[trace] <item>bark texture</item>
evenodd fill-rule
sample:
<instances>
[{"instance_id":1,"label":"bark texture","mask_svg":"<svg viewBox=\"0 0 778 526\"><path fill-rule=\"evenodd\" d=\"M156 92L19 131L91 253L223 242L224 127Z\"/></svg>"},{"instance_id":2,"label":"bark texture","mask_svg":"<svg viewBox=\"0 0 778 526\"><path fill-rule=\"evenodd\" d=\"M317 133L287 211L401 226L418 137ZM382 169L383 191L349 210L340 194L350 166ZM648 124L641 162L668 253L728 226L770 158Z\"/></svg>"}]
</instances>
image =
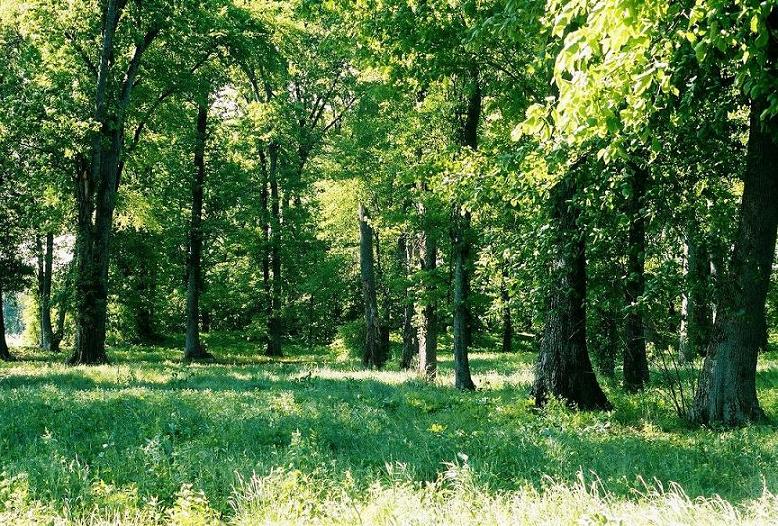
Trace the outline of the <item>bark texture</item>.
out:
<instances>
[{"instance_id":1,"label":"bark texture","mask_svg":"<svg viewBox=\"0 0 778 526\"><path fill-rule=\"evenodd\" d=\"M625 322L626 342L623 368L625 388L629 391L638 391L644 388L649 378L649 371L646 350L646 342L642 306L640 302L645 288L645 258L646 242L644 208L645 192L649 174L641 167L633 166L631 170L631 194L628 201L628 212L630 219L628 238L627 271L625 282L625 295L627 312Z\"/></svg>"},{"instance_id":2,"label":"bark texture","mask_svg":"<svg viewBox=\"0 0 778 526\"><path fill-rule=\"evenodd\" d=\"M75 183L78 208L77 230L75 252L76 262L76 332L74 353L68 361L72 364L98 364L108 362L105 346L108 287L108 270L110 258L110 242L124 141L125 118L141 64L142 56L160 32L160 27L152 26L136 44L135 49L121 80L115 77L115 34L126 2L119 0L107 0L102 11L102 36L99 60L96 65L95 108L93 118L99 129L93 133L89 158L79 157Z\"/></svg>"},{"instance_id":3,"label":"bark texture","mask_svg":"<svg viewBox=\"0 0 778 526\"><path fill-rule=\"evenodd\" d=\"M536 405L543 406L550 397L559 397L570 405L582 410L611 409L611 405L597 382L587 350L585 301L586 295L586 270L585 243L578 226L580 211L573 201L577 192L572 173L562 180L552 189L551 196L553 251L550 268L552 283L549 293L548 313L541 341L541 346L533 390Z\"/></svg>"},{"instance_id":4,"label":"bark texture","mask_svg":"<svg viewBox=\"0 0 778 526\"><path fill-rule=\"evenodd\" d=\"M738 425L765 417L756 396L756 370L758 354L766 324L765 306L774 256L778 217L778 146L774 140L778 118L773 118L764 124L759 116L767 106L767 101L761 99L751 101L750 129L743 194L740 209L739 223L730 267L730 273L717 317L713 340L705 360L690 419L700 424ZM772 41L773 52L777 51L776 42Z\"/></svg>"},{"instance_id":5,"label":"bark texture","mask_svg":"<svg viewBox=\"0 0 778 526\"><path fill-rule=\"evenodd\" d=\"M365 338L362 351L362 363L364 367L375 367L380 368L385 363L382 327L377 301L376 278L374 256L374 230L370 222L370 218L364 206L359 206L360 244L360 268L364 308Z\"/></svg>"},{"instance_id":6,"label":"bark texture","mask_svg":"<svg viewBox=\"0 0 778 526\"><path fill-rule=\"evenodd\" d=\"M452 229L451 234L453 266L453 286L454 290L453 305L454 312L453 323L455 385L456 389L474 390L475 386L470 371L468 352L469 341L468 332L468 324L470 320L468 278L470 271L471 244L470 235L470 215L455 209L452 219Z\"/></svg>"},{"instance_id":7,"label":"bark texture","mask_svg":"<svg viewBox=\"0 0 778 526\"><path fill-rule=\"evenodd\" d=\"M196 125L196 134L194 158L195 174L192 186L192 201L189 243L187 298L187 323L184 359L188 361L211 358L205 350L200 340L200 299L202 283L203 211L204 187L206 174L205 159L205 151L207 128L207 102L199 103Z\"/></svg>"},{"instance_id":8,"label":"bark texture","mask_svg":"<svg viewBox=\"0 0 778 526\"><path fill-rule=\"evenodd\" d=\"M472 270L472 225L470 213L455 205L452 212L451 229L453 276L453 342L455 385L456 389L475 390L475 385L472 379L469 362L469 348L472 342L473 322L471 307L471 289L470 285ZM478 129L482 106L482 96L478 71L474 66L471 72L471 83L462 130L461 145L474 151L478 149Z\"/></svg>"}]
</instances>

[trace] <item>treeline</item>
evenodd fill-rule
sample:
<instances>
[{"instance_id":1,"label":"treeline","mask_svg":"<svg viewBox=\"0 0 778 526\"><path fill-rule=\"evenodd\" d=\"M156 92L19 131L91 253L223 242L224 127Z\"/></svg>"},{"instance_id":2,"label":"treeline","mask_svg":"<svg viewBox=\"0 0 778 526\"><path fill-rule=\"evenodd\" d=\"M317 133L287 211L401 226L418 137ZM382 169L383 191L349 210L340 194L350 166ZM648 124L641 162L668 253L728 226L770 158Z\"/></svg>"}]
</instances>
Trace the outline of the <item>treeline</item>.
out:
<instances>
[{"instance_id":1,"label":"treeline","mask_svg":"<svg viewBox=\"0 0 778 526\"><path fill-rule=\"evenodd\" d=\"M434 381L442 336L450 336L457 389L476 389L467 357L485 334L498 335L504 352L516 349L518 339L536 342L540 352L532 394L538 406L556 396L581 409L611 408L595 374L614 376L620 367L625 390L640 391L650 383L650 364L702 363L699 382L677 408L682 416L700 424L735 425L764 417L756 396L756 360L767 344L774 303L769 296L778 214L778 170L776 77L778 6L757 2L487 1L378 2L223 0L169 2L124 0L29 2L2 1L0 21L0 295L29 290L36 300L36 329L41 347L53 352L72 346L69 364L106 363L108 342L158 343L168 334L184 334L184 360L212 360L199 335L212 329L240 331L270 356L282 356L287 341L315 344L357 339L364 367L383 367L390 358ZM402 342L392 357L391 333ZM0 356L12 359L2 338Z\"/></svg>"}]
</instances>

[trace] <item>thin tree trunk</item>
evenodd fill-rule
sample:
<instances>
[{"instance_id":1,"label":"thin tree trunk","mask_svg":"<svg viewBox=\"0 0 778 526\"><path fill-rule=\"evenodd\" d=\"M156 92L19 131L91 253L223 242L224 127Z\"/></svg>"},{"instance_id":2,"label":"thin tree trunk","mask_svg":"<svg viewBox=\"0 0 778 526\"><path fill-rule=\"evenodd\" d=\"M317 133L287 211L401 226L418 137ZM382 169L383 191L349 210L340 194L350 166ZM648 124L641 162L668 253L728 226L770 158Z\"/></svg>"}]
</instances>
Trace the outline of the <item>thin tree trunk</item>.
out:
<instances>
[{"instance_id":1,"label":"thin tree trunk","mask_svg":"<svg viewBox=\"0 0 778 526\"><path fill-rule=\"evenodd\" d=\"M206 172L204 159L207 128L207 101L202 101L198 108L194 161L195 169L195 176L192 187L192 201L188 264L187 309L187 325L184 357L186 361L197 360L210 357L201 344L199 328L200 316L200 300L201 286L203 233L202 222L204 188Z\"/></svg>"},{"instance_id":2,"label":"thin tree trunk","mask_svg":"<svg viewBox=\"0 0 778 526\"><path fill-rule=\"evenodd\" d=\"M43 285L41 297L41 321L43 350L53 351L54 332L52 326L51 311L51 298L53 271L54 233L47 233L46 240L44 260Z\"/></svg>"},{"instance_id":3,"label":"thin tree trunk","mask_svg":"<svg viewBox=\"0 0 778 526\"><path fill-rule=\"evenodd\" d=\"M270 181L271 215L270 241L272 278L271 289L270 314L268 320L268 344L266 355L276 357L282 356L281 339L281 322L280 317L282 285L280 250L281 246L280 231L281 225L278 177L278 162L279 146L274 143L269 146L270 166L269 177Z\"/></svg>"},{"instance_id":4,"label":"thin tree trunk","mask_svg":"<svg viewBox=\"0 0 778 526\"><path fill-rule=\"evenodd\" d=\"M264 152L261 148L259 152L260 161L261 179L260 183L261 187L260 192L260 218L262 223L263 241L261 253L262 265L263 287L265 306L265 310L268 320L272 313L271 294L270 267L270 232L269 193L269 180L267 163L267 159Z\"/></svg>"},{"instance_id":5,"label":"thin tree trunk","mask_svg":"<svg viewBox=\"0 0 778 526\"><path fill-rule=\"evenodd\" d=\"M578 226L580 211L575 203L576 187L572 173L558 183L551 191L553 250L551 269L552 282L549 291L548 313L541 341L541 346L533 390L536 405L543 406L550 397L558 397L581 410L606 410L612 407L597 381L587 350L585 301L586 295L586 269L585 242Z\"/></svg>"},{"instance_id":6,"label":"thin tree trunk","mask_svg":"<svg viewBox=\"0 0 778 526\"><path fill-rule=\"evenodd\" d=\"M453 321L455 388L474 391L475 385L471 376L468 353L472 340L473 324L470 283L471 277L472 229L470 213L461 210L459 206L453 206L451 237L452 241L453 284L454 294L453 302L454 308ZM478 129L482 106L482 96L478 71L474 66L471 72L472 85L467 102L467 110L462 132L462 146L476 151L478 147Z\"/></svg>"},{"instance_id":7,"label":"thin tree trunk","mask_svg":"<svg viewBox=\"0 0 778 526\"><path fill-rule=\"evenodd\" d=\"M7 361L11 361L15 359L11 354L8 347L5 334L4 305L2 283L0 280L0 360Z\"/></svg>"},{"instance_id":8,"label":"thin tree trunk","mask_svg":"<svg viewBox=\"0 0 778 526\"><path fill-rule=\"evenodd\" d=\"M756 370L758 353L766 325L765 307L775 251L776 233L778 225L778 146L772 136L778 121L774 116L763 126L760 115L768 105L765 99L751 101L750 133L738 229L730 269L730 274L717 316L713 342L706 356L691 415L692 420L701 424L739 425L749 421L762 419L764 414L756 397ZM778 44L771 38L770 50L774 55L778 54Z\"/></svg>"},{"instance_id":9,"label":"thin tree trunk","mask_svg":"<svg viewBox=\"0 0 778 526\"><path fill-rule=\"evenodd\" d=\"M631 193L628 204L628 213L630 217L628 236L627 273L625 281L625 288L627 312L625 321L626 343L624 358L624 386L629 391L643 390L649 378L649 373L646 349L645 329L643 322L643 309L640 303L645 287L645 257L646 243L644 209L645 190L649 174L641 167L633 166L630 180L631 184Z\"/></svg>"},{"instance_id":10,"label":"thin tree trunk","mask_svg":"<svg viewBox=\"0 0 778 526\"><path fill-rule=\"evenodd\" d=\"M45 350L43 316L45 269L44 258L45 260L45 251L41 237L36 234L35 243L36 248L35 248L37 267L37 271L36 275L37 279L37 301L39 310L38 315L38 347Z\"/></svg>"},{"instance_id":11,"label":"thin tree trunk","mask_svg":"<svg viewBox=\"0 0 778 526\"><path fill-rule=\"evenodd\" d=\"M475 385L471 377L468 354L468 348L467 327L469 319L468 291L467 282L469 271L469 262L471 249L470 230L470 216L468 212L462 213L455 207L452 219L452 255L454 267L453 285L454 291L453 306L454 310L453 323L453 336L455 383L456 389L475 390Z\"/></svg>"},{"instance_id":12,"label":"thin tree trunk","mask_svg":"<svg viewBox=\"0 0 778 526\"><path fill-rule=\"evenodd\" d=\"M500 289L502 320L502 352L507 353L512 351L513 347L513 327L510 304L510 295L508 287L508 272L507 265L503 264L501 275Z\"/></svg>"},{"instance_id":13,"label":"thin tree trunk","mask_svg":"<svg viewBox=\"0 0 778 526\"><path fill-rule=\"evenodd\" d=\"M417 336L413 326L414 308L414 304L408 282L411 273L412 257L412 244L410 243L406 234L402 234L399 238L397 251L398 257L403 274L403 298L404 302L403 309L402 334L403 345L400 366L403 369L407 370L411 368L413 358L418 348Z\"/></svg>"},{"instance_id":14,"label":"thin tree trunk","mask_svg":"<svg viewBox=\"0 0 778 526\"><path fill-rule=\"evenodd\" d=\"M712 332L712 311L710 297L711 267L709 254L704 242L698 239L698 225L692 225L686 237L685 256L686 283L682 305L682 326L679 349L681 361L692 361L695 357L704 355L710 343L710 339Z\"/></svg>"},{"instance_id":15,"label":"thin tree trunk","mask_svg":"<svg viewBox=\"0 0 778 526\"><path fill-rule=\"evenodd\" d=\"M419 370L428 381L434 381L437 375L437 363L438 325L436 290L433 280L436 272L437 264L437 242L433 233L428 230L420 235L419 243L421 268L424 273L424 303L418 329L419 361ZM422 206L421 210L424 215L424 207Z\"/></svg>"},{"instance_id":16,"label":"thin tree trunk","mask_svg":"<svg viewBox=\"0 0 778 526\"><path fill-rule=\"evenodd\" d=\"M381 367L384 363L382 339L382 326L378 310L374 264L374 250L373 246L374 232L367 212L364 206L360 205L359 210L360 240L360 269L362 285L364 306L365 338L362 353L362 363L364 367Z\"/></svg>"}]
</instances>

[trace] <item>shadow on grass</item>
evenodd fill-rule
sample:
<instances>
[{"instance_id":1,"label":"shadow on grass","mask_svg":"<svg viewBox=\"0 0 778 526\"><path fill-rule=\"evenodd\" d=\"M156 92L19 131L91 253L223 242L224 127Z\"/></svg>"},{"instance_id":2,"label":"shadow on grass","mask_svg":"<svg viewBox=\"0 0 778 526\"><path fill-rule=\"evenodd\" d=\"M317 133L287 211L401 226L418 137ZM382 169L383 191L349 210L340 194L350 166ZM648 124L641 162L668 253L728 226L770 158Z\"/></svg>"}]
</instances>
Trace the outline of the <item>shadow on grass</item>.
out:
<instances>
[{"instance_id":1,"label":"shadow on grass","mask_svg":"<svg viewBox=\"0 0 778 526\"><path fill-rule=\"evenodd\" d=\"M27 474L32 495L43 500L90 502L93 483L99 480L120 487L135 484L141 497L157 497L169 503L184 482L203 490L214 505L225 512L236 473L246 476L284 466L338 480L348 472L362 489L391 478L385 465L403 465L409 477L418 482L433 480L464 452L479 485L489 491L512 490L528 484L541 488L546 477L573 482L579 472L596 474L607 489L619 497L636 497L643 481L679 482L691 497L719 494L733 502L759 496L764 486L778 490L778 442L774 428L764 425L723 433L656 425L662 419L673 421L672 409L662 405L655 392L627 396L619 392L616 384L609 386L618 410L610 414L577 414L558 407L536 415L528 406L525 382L492 387L478 380L488 373L506 377L529 369L534 362L534 354L474 354L471 363L476 380L485 388L474 393L460 393L452 388L426 384L403 372L360 372L352 361L320 369L318 361L304 363L311 355L327 362L326 348L315 353L292 347L286 364L251 355L253 347L227 340L209 350L236 358L238 365L185 366L173 361L179 351L168 348L114 350L115 365L92 368L69 368L45 363L31 350L31 360L0 368L0 472ZM778 405L778 372L773 355L764 357L759 374L760 394L770 412ZM451 358L441 359L441 374L450 374Z\"/></svg>"}]
</instances>

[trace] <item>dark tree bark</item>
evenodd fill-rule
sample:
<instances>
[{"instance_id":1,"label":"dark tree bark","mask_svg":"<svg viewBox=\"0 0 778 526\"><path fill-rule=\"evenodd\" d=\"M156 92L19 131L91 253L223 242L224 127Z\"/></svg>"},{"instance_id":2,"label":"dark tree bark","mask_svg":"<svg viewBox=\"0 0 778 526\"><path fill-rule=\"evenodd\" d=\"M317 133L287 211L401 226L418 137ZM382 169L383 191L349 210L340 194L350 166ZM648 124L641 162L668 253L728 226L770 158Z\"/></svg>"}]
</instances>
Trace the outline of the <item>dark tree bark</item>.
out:
<instances>
[{"instance_id":1,"label":"dark tree bark","mask_svg":"<svg viewBox=\"0 0 778 526\"><path fill-rule=\"evenodd\" d=\"M468 276L470 272L471 242L469 238L471 234L470 217L468 212L461 213L455 208L452 218L452 227L451 234L452 248L454 293L453 304L454 313L453 320L453 336L455 383L456 389L475 390L475 385L471 377L468 353L468 336L467 338L469 315L469 287L467 286Z\"/></svg>"},{"instance_id":2,"label":"dark tree bark","mask_svg":"<svg viewBox=\"0 0 778 526\"><path fill-rule=\"evenodd\" d=\"M265 307L265 311L268 319L272 313L271 294L270 267L270 230L269 191L269 179L267 163L267 159L264 150L260 149L259 153L260 161L261 180L260 199L260 218L262 223L263 243L261 253L262 265L263 287Z\"/></svg>"},{"instance_id":3,"label":"dark tree bark","mask_svg":"<svg viewBox=\"0 0 778 526\"><path fill-rule=\"evenodd\" d=\"M282 294L281 257L280 251L281 247L280 231L281 225L279 188L278 181L278 165L279 145L274 143L269 146L270 166L269 175L271 204L270 257L272 274L270 311L268 319L268 342L266 355L273 357L282 357L281 336L281 325L280 314Z\"/></svg>"},{"instance_id":4,"label":"dark tree bark","mask_svg":"<svg viewBox=\"0 0 778 526\"><path fill-rule=\"evenodd\" d=\"M541 346L533 390L536 405L541 406L552 396L561 398L570 405L582 410L607 410L612 407L598 383L587 351L585 302L586 294L586 267L585 242L578 226L580 211L575 203L576 187L573 173L558 182L551 192L552 232L551 286L548 292L548 313L541 341Z\"/></svg>"},{"instance_id":5,"label":"dark tree bark","mask_svg":"<svg viewBox=\"0 0 778 526\"><path fill-rule=\"evenodd\" d=\"M725 289L714 329L714 339L706 356L691 415L692 420L701 424L739 425L749 421L762 419L764 415L756 396L756 370L758 353L766 325L765 306L774 256L778 218L778 147L774 138L778 120L774 117L763 123L759 117L768 105L765 99L751 100L750 130L743 192L737 233L730 267L730 277L724 285ZM772 37L770 46L773 56L778 55L778 45Z\"/></svg>"},{"instance_id":6,"label":"dark tree bark","mask_svg":"<svg viewBox=\"0 0 778 526\"><path fill-rule=\"evenodd\" d=\"M473 319L471 308L471 296L470 283L472 271L472 229L470 213L461 210L459 206L453 206L451 236L452 243L453 285L454 293L453 304L454 312L453 319L455 388L474 391L475 385L471 376L468 353L472 341ZM463 147L472 149L474 152L478 147L478 133L482 104L482 97L478 72L474 67L471 76L472 84L468 98L465 119L463 125L461 142Z\"/></svg>"},{"instance_id":7,"label":"dark tree bark","mask_svg":"<svg viewBox=\"0 0 778 526\"><path fill-rule=\"evenodd\" d=\"M625 388L629 391L638 391L644 388L649 378L649 371L646 350L645 330L640 302L645 286L645 258L646 242L644 208L645 191L648 180L648 174L642 167L632 166L630 179L631 191L627 206L630 219L628 236L627 271L625 282L625 295L627 311L625 322L626 342L623 367Z\"/></svg>"},{"instance_id":8,"label":"dark tree bark","mask_svg":"<svg viewBox=\"0 0 778 526\"><path fill-rule=\"evenodd\" d=\"M75 255L77 261L76 274L76 337L74 353L68 361L72 364L100 364L108 361L105 350L108 286L108 269L110 258L110 238L112 232L116 193L119 185L119 170L123 151L125 118L143 55L159 33L160 28L153 25L136 45L135 50L121 81L115 78L115 51L114 38L125 2L121 0L107 0L102 16L103 25L95 91L95 108L93 119L100 129L92 135L90 159L79 158L76 182L76 194L78 206L78 216ZM109 93L114 86L118 87L118 93Z\"/></svg>"},{"instance_id":9,"label":"dark tree bark","mask_svg":"<svg viewBox=\"0 0 778 526\"><path fill-rule=\"evenodd\" d=\"M403 343L400 367L406 370L411 369L413 358L418 348L418 344L416 332L413 325L414 309L414 304L408 282L411 271L413 256L412 244L410 243L406 234L401 234L398 240L398 244L397 253L401 268L404 274L403 297L404 302L403 309L402 332L402 339Z\"/></svg>"},{"instance_id":10,"label":"dark tree bark","mask_svg":"<svg viewBox=\"0 0 778 526\"><path fill-rule=\"evenodd\" d=\"M428 381L434 381L437 375L437 367L438 323L436 292L432 281L437 268L437 241L432 232L426 231L419 235L420 259L421 268L425 275L425 300L418 329L419 361L419 370ZM421 206L423 215L425 209Z\"/></svg>"},{"instance_id":11,"label":"dark tree bark","mask_svg":"<svg viewBox=\"0 0 778 526\"><path fill-rule=\"evenodd\" d=\"M381 367L384 363L382 339L382 326L378 310L374 264L374 249L373 245L374 233L369 216L364 206L360 205L359 210L360 240L360 269L362 285L364 307L365 337L362 353L362 363L364 367Z\"/></svg>"},{"instance_id":12,"label":"dark tree bark","mask_svg":"<svg viewBox=\"0 0 778 526\"><path fill-rule=\"evenodd\" d=\"M0 360L7 361L13 361L14 359L9 350L6 339L5 332L4 308L2 283L0 280Z\"/></svg>"},{"instance_id":13,"label":"dark tree bark","mask_svg":"<svg viewBox=\"0 0 778 526\"><path fill-rule=\"evenodd\" d=\"M510 304L510 295L507 282L508 278L508 273L507 266L503 265L501 275L500 290L500 294L502 306L501 310L502 318L502 352L507 353L512 352L513 346L513 325Z\"/></svg>"},{"instance_id":14,"label":"dark tree bark","mask_svg":"<svg viewBox=\"0 0 778 526\"><path fill-rule=\"evenodd\" d=\"M684 362L693 360L695 357L704 355L709 345L712 332L713 315L710 294L711 270L710 257L704 240L698 239L697 225L693 225L686 236L685 259L686 281L684 295L682 302L682 326L679 347L679 359Z\"/></svg>"},{"instance_id":15,"label":"dark tree bark","mask_svg":"<svg viewBox=\"0 0 778 526\"><path fill-rule=\"evenodd\" d=\"M208 359L213 358L205 350L201 343L199 327L200 319L200 298L202 282L202 259L203 231L202 222L204 187L206 174L205 159L205 149L207 129L207 101L202 101L198 106L198 112L196 124L196 134L194 158L195 174L192 187L192 203L189 242L187 300L187 324L184 357L185 361Z\"/></svg>"}]
</instances>

